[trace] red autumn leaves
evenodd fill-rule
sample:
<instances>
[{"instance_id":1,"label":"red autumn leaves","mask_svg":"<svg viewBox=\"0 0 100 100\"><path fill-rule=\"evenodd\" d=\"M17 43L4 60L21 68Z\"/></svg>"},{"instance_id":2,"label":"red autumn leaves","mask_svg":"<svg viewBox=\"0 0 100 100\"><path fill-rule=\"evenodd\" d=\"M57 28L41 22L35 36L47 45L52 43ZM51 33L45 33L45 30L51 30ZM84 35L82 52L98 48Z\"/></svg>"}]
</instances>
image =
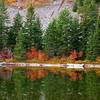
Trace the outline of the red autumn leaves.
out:
<instances>
[{"instance_id":1,"label":"red autumn leaves","mask_svg":"<svg viewBox=\"0 0 100 100\"><path fill-rule=\"evenodd\" d=\"M43 61L47 59L46 54L43 52L39 50L39 51L34 48L33 48L29 51L28 51L26 55L28 59L31 59L36 58L41 61Z\"/></svg>"},{"instance_id":2,"label":"red autumn leaves","mask_svg":"<svg viewBox=\"0 0 100 100\"><path fill-rule=\"evenodd\" d=\"M28 59L30 59L37 58L38 60L43 61L47 60L47 58L46 54L42 51L39 50L39 51L34 48L33 48L29 51L28 51L26 55ZM74 50L70 52L69 57L71 60L77 60L81 58L82 58L83 54L83 52L81 51L77 52L79 51Z\"/></svg>"},{"instance_id":3,"label":"red autumn leaves","mask_svg":"<svg viewBox=\"0 0 100 100\"><path fill-rule=\"evenodd\" d=\"M58 74L62 76L62 77L67 76L69 76L70 80L74 80L72 81L78 80L82 80L83 79L82 75L83 74L75 71L70 71L69 73L65 70L61 70L59 71L55 68L51 68L49 69L43 69L33 70L31 69L26 72L26 75L28 79L33 80L40 79L45 77L50 73L54 74Z\"/></svg>"},{"instance_id":4,"label":"red autumn leaves","mask_svg":"<svg viewBox=\"0 0 100 100\"><path fill-rule=\"evenodd\" d=\"M27 79L28 78L32 80L40 79L46 76L48 73L46 70L42 69L40 70L30 70L26 72Z\"/></svg>"},{"instance_id":5,"label":"red autumn leaves","mask_svg":"<svg viewBox=\"0 0 100 100\"><path fill-rule=\"evenodd\" d=\"M73 60L77 60L83 57L83 52L81 51L79 52L75 50L74 50L70 52L69 58Z\"/></svg>"}]
</instances>

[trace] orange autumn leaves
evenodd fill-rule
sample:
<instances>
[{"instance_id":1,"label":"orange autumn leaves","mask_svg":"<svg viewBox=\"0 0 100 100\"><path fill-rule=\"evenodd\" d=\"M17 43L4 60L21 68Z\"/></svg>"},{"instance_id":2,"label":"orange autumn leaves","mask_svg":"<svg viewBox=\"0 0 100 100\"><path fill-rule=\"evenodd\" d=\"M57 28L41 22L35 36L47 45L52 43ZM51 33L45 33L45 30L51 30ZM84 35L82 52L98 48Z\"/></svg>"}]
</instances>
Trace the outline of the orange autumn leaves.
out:
<instances>
[{"instance_id":1,"label":"orange autumn leaves","mask_svg":"<svg viewBox=\"0 0 100 100\"><path fill-rule=\"evenodd\" d=\"M26 73L27 78L31 79L32 80L40 79L46 76L48 73L46 70L42 69L40 70L28 70Z\"/></svg>"},{"instance_id":2,"label":"orange autumn leaves","mask_svg":"<svg viewBox=\"0 0 100 100\"><path fill-rule=\"evenodd\" d=\"M41 61L45 61L47 58L46 54L43 52L39 50L39 51L34 48L31 49L31 50L26 53L27 58L30 59L36 58Z\"/></svg>"},{"instance_id":3,"label":"orange autumn leaves","mask_svg":"<svg viewBox=\"0 0 100 100\"><path fill-rule=\"evenodd\" d=\"M16 2L16 0L6 0L4 1L8 4L11 4Z\"/></svg>"},{"instance_id":4,"label":"orange autumn leaves","mask_svg":"<svg viewBox=\"0 0 100 100\"><path fill-rule=\"evenodd\" d=\"M70 52L69 58L73 60L77 60L83 57L83 52L81 51L77 52L79 51L74 50Z\"/></svg>"},{"instance_id":5,"label":"orange autumn leaves","mask_svg":"<svg viewBox=\"0 0 100 100\"><path fill-rule=\"evenodd\" d=\"M56 68L52 67L53 68L45 69L39 69L35 70L31 69L26 72L26 75L28 79L33 80L40 79L45 77L50 73L54 74L58 74L62 76L62 77L67 76L69 77L69 79L74 81L77 80L82 80L83 79L82 75L83 74L77 71L74 71L68 72L65 70L59 70L59 72Z\"/></svg>"},{"instance_id":6,"label":"orange autumn leaves","mask_svg":"<svg viewBox=\"0 0 100 100\"><path fill-rule=\"evenodd\" d=\"M39 50L39 51L34 48L31 49L31 50L26 53L27 58L30 59L36 58L41 61L44 61L48 59L47 55L42 51ZM75 50L71 51L68 58L72 60L78 60L78 59L82 58L83 54L83 52L81 51L79 52ZM63 58L61 57L60 57L61 59ZM66 57L67 57L67 56L66 55Z\"/></svg>"},{"instance_id":7,"label":"orange autumn leaves","mask_svg":"<svg viewBox=\"0 0 100 100\"><path fill-rule=\"evenodd\" d=\"M12 5L13 3L15 6L17 1L19 4L19 6L23 7L27 7L28 5L28 4L32 3L32 5L37 6L39 6L47 4L51 2L51 0L19 0L19 3L18 0L5 0L5 3L8 4Z\"/></svg>"}]
</instances>

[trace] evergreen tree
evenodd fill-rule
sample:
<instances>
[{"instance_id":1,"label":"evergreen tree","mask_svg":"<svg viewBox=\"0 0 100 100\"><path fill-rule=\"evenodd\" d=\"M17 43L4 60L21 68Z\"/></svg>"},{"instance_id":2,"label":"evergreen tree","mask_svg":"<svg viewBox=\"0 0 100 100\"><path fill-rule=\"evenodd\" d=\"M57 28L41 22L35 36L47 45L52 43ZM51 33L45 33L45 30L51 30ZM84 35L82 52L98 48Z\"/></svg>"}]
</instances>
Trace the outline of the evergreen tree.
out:
<instances>
[{"instance_id":1,"label":"evergreen tree","mask_svg":"<svg viewBox=\"0 0 100 100\"><path fill-rule=\"evenodd\" d=\"M73 11L76 12L80 9L81 6L82 8L83 2L85 0L74 0Z\"/></svg>"},{"instance_id":2,"label":"evergreen tree","mask_svg":"<svg viewBox=\"0 0 100 100\"><path fill-rule=\"evenodd\" d=\"M50 56L57 56L59 46L61 46L61 42L60 44L61 40L60 42L61 34L58 34L57 25L56 26L57 22L55 19L49 24L47 31L46 29L46 32L43 39L44 41L43 40L44 45L44 49L46 53Z\"/></svg>"},{"instance_id":3,"label":"evergreen tree","mask_svg":"<svg viewBox=\"0 0 100 100\"><path fill-rule=\"evenodd\" d=\"M72 18L67 10L66 9L62 11L59 16L58 19L54 19L49 25L47 31L46 29L46 33L44 37L44 48L47 53L48 54L52 56L58 56L70 54L68 53L73 50L77 50L80 51L81 40L80 37L81 37L80 32L80 28L78 19Z\"/></svg>"},{"instance_id":4,"label":"evergreen tree","mask_svg":"<svg viewBox=\"0 0 100 100\"><path fill-rule=\"evenodd\" d=\"M86 50L87 40L88 36L92 33L90 32L93 32L96 26L97 14L98 14L97 10L97 6L96 5L95 0L85 0L83 1L83 5L84 6L80 7L80 11L79 11L81 14L81 21L80 25L81 29L81 37L82 43L81 48L84 52Z\"/></svg>"},{"instance_id":5,"label":"evergreen tree","mask_svg":"<svg viewBox=\"0 0 100 100\"><path fill-rule=\"evenodd\" d=\"M80 51L81 39L80 38L81 36L80 31L79 20L75 18L72 17L69 12L65 9L66 10L64 10L61 12L59 17L58 18L58 27L57 25L58 32L59 34L63 34L62 35L61 39L62 43L60 47L61 47L59 50L62 54L67 55L71 52L70 51L76 50Z\"/></svg>"},{"instance_id":6,"label":"evergreen tree","mask_svg":"<svg viewBox=\"0 0 100 100\"><path fill-rule=\"evenodd\" d=\"M87 59L92 60L96 60L97 57L100 56L100 18L98 18L96 28L94 32L92 32L88 39L87 50L86 54L87 52Z\"/></svg>"},{"instance_id":7,"label":"evergreen tree","mask_svg":"<svg viewBox=\"0 0 100 100\"><path fill-rule=\"evenodd\" d=\"M25 35L22 30L20 31L19 32L16 40L16 44L14 50L14 58L17 60L25 60L25 59L26 55L25 57L26 53L25 42L24 44L25 40Z\"/></svg>"},{"instance_id":8,"label":"evergreen tree","mask_svg":"<svg viewBox=\"0 0 100 100\"><path fill-rule=\"evenodd\" d=\"M57 24L57 28L59 36L59 41L60 39L59 43L61 43L59 46L58 50L59 54L64 55L68 54L69 52L69 47L70 43L69 45L70 38L69 40L70 36L71 28L71 22L72 18L68 10L67 9L63 9L65 10L61 11L60 15L58 17Z\"/></svg>"},{"instance_id":9,"label":"evergreen tree","mask_svg":"<svg viewBox=\"0 0 100 100\"><path fill-rule=\"evenodd\" d=\"M14 47L16 43L16 38L18 34L18 32L19 32L21 28L23 23L22 22L22 18L19 12L18 12L15 17L14 20L14 21L13 25L9 28L8 41L8 46L12 49L14 49Z\"/></svg>"},{"instance_id":10,"label":"evergreen tree","mask_svg":"<svg viewBox=\"0 0 100 100\"><path fill-rule=\"evenodd\" d=\"M80 11L80 9L83 5L85 0L74 0L73 11L76 12ZM100 2L100 0L93 0L97 3L95 4L99 4ZM88 1L89 0L87 0L87 1Z\"/></svg>"},{"instance_id":11,"label":"evergreen tree","mask_svg":"<svg viewBox=\"0 0 100 100\"><path fill-rule=\"evenodd\" d=\"M49 25L47 31L46 29L46 33L44 37L44 48L48 55L51 56L57 56L64 55L66 51L67 54L68 45L67 42L69 41L65 41L65 34L67 37L68 33L68 26L70 18L69 15L69 13L66 9L62 11L59 16L58 19L54 19Z\"/></svg>"},{"instance_id":12,"label":"evergreen tree","mask_svg":"<svg viewBox=\"0 0 100 100\"><path fill-rule=\"evenodd\" d=\"M81 40L80 37L81 39L80 28L79 20L75 18L72 18L70 22L70 28L69 33L68 42L69 46L68 44L69 52L75 50L79 51L82 49L80 48L82 43L81 44ZM66 40L66 37L65 38Z\"/></svg>"},{"instance_id":13,"label":"evergreen tree","mask_svg":"<svg viewBox=\"0 0 100 100\"><path fill-rule=\"evenodd\" d=\"M2 50L5 46L6 48L7 40L7 28L6 30L7 19L6 8L4 2L4 0L0 0L0 50Z\"/></svg>"},{"instance_id":14,"label":"evergreen tree","mask_svg":"<svg viewBox=\"0 0 100 100\"><path fill-rule=\"evenodd\" d=\"M36 15L32 6L33 5L30 5L27 11L27 21L25 27L26 29L25 30L27 34L27 39L26 46L27 44L27 49L31 49L33 47L39 50L43 49L42 48L42 33L40 21L38 17Z\"/></svg>"}]
</instances>

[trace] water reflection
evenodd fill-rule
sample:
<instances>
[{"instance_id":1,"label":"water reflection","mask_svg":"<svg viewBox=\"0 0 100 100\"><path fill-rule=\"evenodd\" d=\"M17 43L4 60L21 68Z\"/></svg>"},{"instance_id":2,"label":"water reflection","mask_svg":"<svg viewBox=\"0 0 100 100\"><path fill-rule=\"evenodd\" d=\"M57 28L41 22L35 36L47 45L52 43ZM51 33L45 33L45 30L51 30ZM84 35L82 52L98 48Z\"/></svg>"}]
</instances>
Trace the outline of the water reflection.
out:
<instances>
[{"instance_id":1,"label":"water reflection","mask_svg":"<svg viewBox=\"0 0 100 100\"><path fill-rule=\"evenodd\" d=\"M12 71L13 73L12 69L5 67L4 68L0 68L0 78L7 79L11 79L12 75Z\"/></svg>"},{"instance_id":2,"label":"water reflection","mask_svg":"<svg viewBox=\"0 0 100 100\"><path fill-rule=\"evenodd\" d=\"M64 72L64 70L58 71L54 71L54 68L53 70L41 69L42 70L36 69L32 70L23 68L9 69L7 69L3 68L5 69L0 69L0 100L100 100L100 95L99 97L100 91L100 76L97 76L95 72L96 71L91 71L87 72L79 71Z\"/></svg>"}]
</instances>

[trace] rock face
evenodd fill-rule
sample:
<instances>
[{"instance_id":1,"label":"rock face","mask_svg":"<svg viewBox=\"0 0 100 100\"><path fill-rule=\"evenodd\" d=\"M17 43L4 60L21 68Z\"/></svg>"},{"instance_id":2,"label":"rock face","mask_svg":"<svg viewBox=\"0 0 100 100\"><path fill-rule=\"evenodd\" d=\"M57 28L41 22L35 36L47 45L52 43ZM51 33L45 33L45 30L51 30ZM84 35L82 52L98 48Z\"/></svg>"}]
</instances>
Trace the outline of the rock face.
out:
<instances>
[{"instance_id":1,"label":"rock face","mask_svg":"<svg viewBox=\"0 0 100 100\"><path fill-rule=\"evenodd\" d=\"M68 2L72 2L74 0L6 0L6 3L13 5L17 5L26 7L28 4L32 3L34 7L35 6L38 7L36 6L41 6L52 3L56 1L60 1L64 2L62 1Z\"/></svg>"},{"instance_id":2,"label":"rock face","mask_svg":"<svg viewBox=\"0 0 100 100\"><path fill-rule=\"evenodd\" d=\"M59 12L63 9L66 8L70 10L72 8L72 4L68 3L63 3L62 6L60 6L62 2L62 0L55 0L53 3L48 5L36 8L35 7L35 12L36 12L40 19L43 29L46 29L49 23L54 17L58 16ZM23 18L24 22L26 18L26 16L25 18L27 11L25 8L20 9L19 7L15 6L8 6L8 11L7 9L8 15L10 18L11 24L13 21L13 19L16 13L19 12Z\"/></svg>"}]
</instances>

